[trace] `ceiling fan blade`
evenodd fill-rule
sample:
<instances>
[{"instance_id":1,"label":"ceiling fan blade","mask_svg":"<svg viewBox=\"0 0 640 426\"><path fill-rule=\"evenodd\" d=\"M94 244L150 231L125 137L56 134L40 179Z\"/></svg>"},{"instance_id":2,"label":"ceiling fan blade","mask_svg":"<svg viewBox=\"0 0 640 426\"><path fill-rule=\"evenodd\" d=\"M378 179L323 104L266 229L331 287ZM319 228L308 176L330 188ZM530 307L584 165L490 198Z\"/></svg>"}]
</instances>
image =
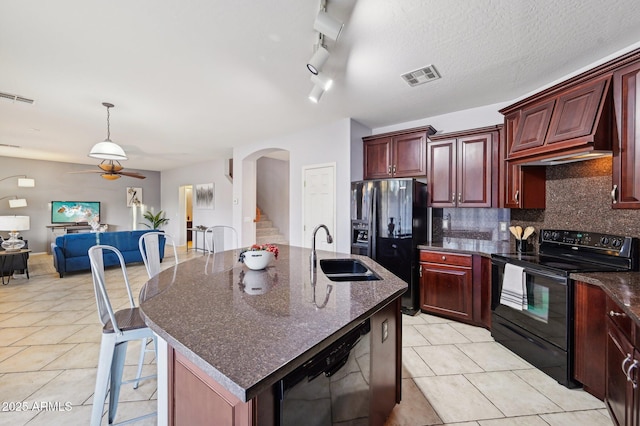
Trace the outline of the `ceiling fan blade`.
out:
<instances>
[{"instance_id":1,"label":"ceiling fan blade","mask_svg":"<svg viewBox=\"0 0 640 426\"><path fill-rule=\"evenodd\" d=\"M119 174L125 176L141 179L145 179L147 177L137 173L131 172L119 172L113 174Z\"/></svg>"},{"instance_id":2,"label":"ceiling fan blade","mask_svg":"<svg viewBox=\"0 0 640 426\"><path fill-rule=\"evenodd\" d=\"M68 172L66 173L73 174L92 173L105 173L104 171L98 170L83 170L81 171L74 171Z\"/></svg>"}]
</instances>

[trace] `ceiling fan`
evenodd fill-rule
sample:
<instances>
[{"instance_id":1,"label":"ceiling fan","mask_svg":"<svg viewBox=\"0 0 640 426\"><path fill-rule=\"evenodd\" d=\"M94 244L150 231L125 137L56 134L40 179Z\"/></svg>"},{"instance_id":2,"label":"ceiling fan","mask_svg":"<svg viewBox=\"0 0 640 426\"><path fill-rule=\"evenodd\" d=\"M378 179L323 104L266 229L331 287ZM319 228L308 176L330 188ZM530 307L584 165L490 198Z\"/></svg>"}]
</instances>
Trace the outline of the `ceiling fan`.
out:
<instances>
[{"instance_id":1,"label":"ceiling fan","mask_svg":"<svg viewBox=\"0 0 640 426\"><path fill-rule=\"evenodd\" d=\"M131 177L141 179L145 179L146 177L138 173L134 172L127 172L123 171L124 167L116 160L103 160L98 166L99 170L85 170L81 171L71 172L69 173L100 173L102 178L109 180L114 180L118 179L123 176Z\"/></svg>"}]
</instances>

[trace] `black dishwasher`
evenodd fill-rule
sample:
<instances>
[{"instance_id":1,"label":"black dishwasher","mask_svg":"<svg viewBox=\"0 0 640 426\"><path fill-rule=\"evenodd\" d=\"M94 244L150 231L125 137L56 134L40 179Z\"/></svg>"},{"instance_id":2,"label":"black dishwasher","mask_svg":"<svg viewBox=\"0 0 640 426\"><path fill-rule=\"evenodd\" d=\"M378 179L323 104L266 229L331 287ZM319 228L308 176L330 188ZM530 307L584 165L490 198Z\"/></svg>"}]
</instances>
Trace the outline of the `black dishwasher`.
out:
<instances>
[{"instance_id":1,"label":"black dishwasher","mask_svg":"<svg viewBox=\"0 0 640 426\"><path fill-rule=\"evenodd\" d=\"M360 424L368 424L370 409L370 321L368 319L288 375L279 382L279 426L320 426L350 423L356 421Z\"/></svg>"}]
</instances>

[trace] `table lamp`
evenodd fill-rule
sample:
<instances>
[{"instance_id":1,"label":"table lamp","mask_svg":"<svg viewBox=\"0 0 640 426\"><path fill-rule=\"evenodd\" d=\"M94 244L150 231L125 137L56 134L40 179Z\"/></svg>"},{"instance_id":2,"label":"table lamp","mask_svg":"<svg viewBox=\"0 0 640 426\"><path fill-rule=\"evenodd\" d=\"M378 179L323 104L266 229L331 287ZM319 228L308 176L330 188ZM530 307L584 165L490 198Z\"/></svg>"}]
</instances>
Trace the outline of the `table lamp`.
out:
<instances>
[{"instance_id":1,"label":"table lamp","mask_svg":"<svg viewBox=\"0 0 640 426\"><path fill-rule=\"evenodd\" d=\"M2 242L1 246L7 251L17 251L24 247L25 243L24 241L18 239L19 231L30 230L30 220L29 216L0 216L0 231L9 231L10 238Z\"/></svg>"}]
</instances>

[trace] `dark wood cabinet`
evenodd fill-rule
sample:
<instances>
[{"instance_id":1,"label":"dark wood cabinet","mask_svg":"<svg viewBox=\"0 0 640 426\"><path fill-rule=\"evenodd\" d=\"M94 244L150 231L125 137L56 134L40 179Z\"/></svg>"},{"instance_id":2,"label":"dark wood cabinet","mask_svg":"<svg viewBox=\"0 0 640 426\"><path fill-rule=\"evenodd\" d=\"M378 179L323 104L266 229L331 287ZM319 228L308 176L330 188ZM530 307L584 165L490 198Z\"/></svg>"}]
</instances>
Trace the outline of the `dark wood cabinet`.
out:
<instances>
[{"instance_id":1,"label":"dark wood cabinet","mask_svg":"<svg viewBox=\"0 0 640 426\"><path fill-rule=\"evenodd\" d=\"M606 327L607 331L606 338L606 374L605 403L614 424L619 425L640 425L640 391L638 387L640 362L640 352L638 348L638 339L640 335L635 324L611 298L606 297Z\"/></svg>"},{"instance_id":2,"label":"dark wood cabinet","mask_svg":"<svg viewBox=\"0 0 640 426\"><path fill-rule=\"evenodd\" d=\"M447 252L441 252L421 251L420 256L420 267L419 271L421 292L420 297L420 304L423 311L436 314L470 323L473 322L473 275L472 268L473 262L472 255L458 254Z\"/></svg>"},{"instance_id":3,"label":"dark wood cabinet","mask_svg":"<svg viewBox=\"0 0 640 426\"><path fill-rule=\"evenodd\" d=\"M544 166L522 166L516 162L506 160L506 154L507 144L503 143L501 147L500 198L500 207L507 208L530 208L544 209L546 205L546 170ZM505 140L515 140L514 134L517 130L521 114L519 110L505 117L505 123L504 130Z\"/></svg>"},{"instance_id":4,"label":"dark wood cabinet","mask_svg":"<svg viewBox=\"0 0 640 426\"><path fill-rule=\"evenodd\" d=\"M516 111L519 115L515 132L508 132L506 140L507 151L506 159L511 161L526 162L541 161L590 152L611 149L611 116L610 75L604 75L572 85L567 85L548 95L536 95L522 102L500 111L508 117Z\"/></svg>"},{"instance_id":5,"label":"dark wood cabinet","mask_svg":"<svg viewBox=\"0 0 640 426\"><path fill-rule=\"evenodd\" d=\"M426 177L427 172L426 165L426 158L427 138L436 132L432 126L418 128L372 136L363 138L364 179L379 179L395 177Z\"/></svg>"},{"instance_id":6,"label":"dark wood cabinet","mask_svg":"<svg viewBox=\"0 0 640 426\"><path fill-rule=\"evenodd\" d=\"M605 378L606 346L607 332L605 319L606 317L606 297L604 292L599 286L577 281L574 286L574 328L575 347L574 356L574 378L583 384L585 390L601 400L605 397Z\"/></svg>"},{"instance_id":7,"label":"dark wood cabinet","mask_svg":"<svg viewBox=\"0 0 640 426\"><path fill-rule=\"evenodd\" d=\"M497 205L498 186L497 182L498 170L496 166L498 158L501 125L484 128L433 136L427 147L427 160L429 195L429 205L433 207L491 207Z\"/></svg>"},{"instance_id":8,"label":"dark wood cabinet","mask_svg":"<svg viewBox=\"0 0 640 426\"><path fill-rule=\"evenodd\" d=\"M613 208L640 208L640 141L636 141L637 133L640 129L640 62L636 62L615 72L613 76L614 101L618 142L613 144L613 175L612 204Z\"/></svg>"},{"instance_id":9,"label":"dark wood cabinet","mask_svg":"<svg viewBox=\"0 0 640 426\"><path fill-rule=\"evenodd\" d=\"M419 256L420 298L420 306L422 311L490 329L491 323L491 259L476 255L426 250L420 250Z\"/></svg>"}]
</instances>

